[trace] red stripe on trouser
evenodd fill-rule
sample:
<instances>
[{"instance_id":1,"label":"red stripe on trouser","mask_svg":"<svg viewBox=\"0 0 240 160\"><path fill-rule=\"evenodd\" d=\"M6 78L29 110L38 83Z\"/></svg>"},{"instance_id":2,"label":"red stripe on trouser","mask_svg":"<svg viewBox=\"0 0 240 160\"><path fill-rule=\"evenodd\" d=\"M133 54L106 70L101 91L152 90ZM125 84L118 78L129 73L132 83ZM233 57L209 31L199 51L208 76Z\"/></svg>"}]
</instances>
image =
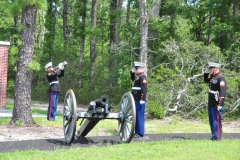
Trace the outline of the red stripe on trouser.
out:
<instances>
[{"instance_id":1,"label":"red stripe on trouser","mask_svg":"<svg viewBox=\"0 0 240 160\"><path fill-rule=\"evenodd\" d=\"M216 112L217 116L216 114L217 120L217 139L220 139L220 131L221 133L220 128L220 123L221 125L219 113L218 111Z\"/></svg>"},{"instance_id":2,"label":"red stripe on trouser","mask_svg":"<svg viewBox=\"0 0 240 160\"><path fill-rule=\"evenodd\" d=\"M50 93L49 107L49 111L48 115L49 121L51 119L52 107L52 98L53 92Z\"/></svg>"}]
</instances>

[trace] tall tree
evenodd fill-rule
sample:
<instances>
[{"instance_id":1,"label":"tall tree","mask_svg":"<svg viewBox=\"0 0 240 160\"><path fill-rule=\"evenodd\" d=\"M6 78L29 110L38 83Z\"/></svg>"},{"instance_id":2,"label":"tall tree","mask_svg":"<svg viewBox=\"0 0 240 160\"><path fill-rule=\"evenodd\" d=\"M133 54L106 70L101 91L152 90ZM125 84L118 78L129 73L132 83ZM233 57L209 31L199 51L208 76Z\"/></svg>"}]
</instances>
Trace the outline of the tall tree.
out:
<instances>
[{"instance_id":1,"label":"tall tree","mask_svg":"<svg viewBox=\"0 0 240 160\"><path fill-rule=\"evenodd\" d=\"M118 16L117 31L116 30L117 34L117 41L116 39L117 42L115 43L119 44L120 42L120 32L119 29L120 31L120 27L122 20L121 19L122 15L121 17L122 13L122 7L123 3L122 5L123 1L124 0L119 0L118 3L118 10L117 14Z\"/></svg>"},{"instance_id":2,"label":"tall tree","mask_svg":"<svg viewBox=\"0 0 240 160\"><path fill-rule=\"evenodd\" d=\"M111 0L110 5L110 10L109 14L110 20L110 24L109 28L110 32L110 51L113 50L117 42L117 36L116 32L117 24L117 0Z\"/></svg>"},{"instance_id":3,"label":"tall tree","mask_svg":"<svg viewBox=\"0 0 240 160\"><path fill-rule=\"evenodd\" d=\"M151 14L154 18L155 17L159 16L160 11L162 2L162 0L154 0L153 5L151 9Z\"/></svg>"},{"instance_id":4,"label":"tall tree","mask_svg":"<svg viewBox=\"0 0 240 160\"><path fill-rule=\"evenodd\" d=\"M85 46L85 39L86 35L85 31L86 23L87 1L85 0L77 0L74 7L75 9L75 13L74 17L75 17L74 23L75 29L76 31L79 31L79 33L77 32L77 33L80 38L80 47L79 52L80 54L79 59L78 76L78 82L77 87L80 89L82 86L83 68L83 62Z\"/></svg>"},{"instance_id":5,"label":"tall tree","mask_svg":"<svg viewBox=\"0 0 240 160\"><path fill-rule=\"evenodd\" d=\"M229 19L232 19L232 17L230 17L230 12L229 10L232 5L232 2L231 2L227 0L223 0L225 1L220 1L219 4L220 4L218 10L219 14L218 16L220 20L220 27L221 27L219 35L218 34L219 40L219 47L220 47L222 52L224 52L224 51L228 46L229 40L232 41L230 40L228 35L231 34L229 29L225 29L227 28L231 26ZM227 25L228 27L226 27Z\"/></svg>"},{"instance_id":6,"label":"tall tree","mask_svg":"<svg viewBox=\"0 0 240 160\"><path fill-rule=\"evenodd\" d=\"M209 13L208 28L208 32L207 45L210 45L211 41L212 34L212 30L213 16L213 9L212 5L211 0L210 0L209 5Z\"/></svg>"},{"instance_id":7,"label":"tall tree","mask_svg":"<svg viewBox=\"0 0 240 160\"><path fill-rule=\"evenodd\" d=\"M30 102L31 104L31 94L32 74L31 69L29 66L33 59L34 46L36 25L36 20L37 6L41 6L45 3L43 1L35 0L37 1L32 0L32 1L31 1L26 0L22 1L22 13L21 24L25 27L21 30L20 37L21 42L22 40L22 44L19 48L18 58L17 65L17 70L15 80L15 91L14 104L13 115L10 123L15 123L18 121L22 122L22 124L30 124L34 123L32 116Z\"/></svg>"},{"instance_id":8,"label":"tall tree","mask_svg":"<svg viewBox=\"0 0 240 160\"><path fill-rule=\"evenodd\" d=\"M139 0L139 10L140 26L140 61L146 65L147 63L148 44L148 18L147 7L146 0Z\"/></svg>"},{"instance_id":9,"label":"tall tree","mask_svg":"<svg viewBox=\"0 0 240 160\"><path fill-rule=\"evenodd\" d=\"M130 6L131 0L127 0L127 5L126 18L126 23L129 23L129 18L130 20L129 16L130 18Z\"/></svg>"},{"instance_id":10,"label":"tall tree","mask_svg":"<svg viewBox=\"0 0 240 160\"><path fill-rule=\"evenodd\" d=\"M116 59L114 57L116 47L117 43L117 8L118 10L117 4L117 0L111 0L110 5L110 10L109 14L110 20L110 27L109 25L110 36L109 34L110 40L109 57L109 62L108 67L109 73L109 77L114 74L113 71L114 66L116 66ZM117 80L108 79L110 80L109 87L109 93L113 93L112 90L115 81Z\"/></svg>"},{"instance_id":11,"label":"tall tree","mask_svg":"<svg viewBox=\"0 0 240 160\"><path fill-rule=\"evenodd\" d=\"M45 23L46 31L46 32L44 36L44 51L42 51L46 54L48 54L48 61L52 61L54 46L55 43L54 42L56 31L56 22L58 3L59 0L47 0L47 12L45 17L46 19Z\"/></svg>"},{"instance_id":12,"label":"tall tree","mask_svg":"<svg viewBox=\"0 0 240 160\"><path fill-rule=\"evenodd\" d=\"M96 49L96 45L97 41L96 35L94 35L94 29L96 28L97 20L97 0L92 0L92 4L91 19L91 28L92 32L90 46L90 64L89 81L92 82L93 82L95 74L95 63L97 55ZM93 86L92 84L91 86Z\"/></svg>"},{"instance_id":13,"label":"tall tree","mask_svg":"<svg viewBox=\"0 0 240 160\"><path fill-rule=\"evenodd\" d=\"M64 0L62 1L63 5L63 29L64 45L64 53L67 53L68 43L68 42L70 35L68 24L68 0Z\"/></svg>"},{"instance_id":14,"label":"tall tree","mask_svg":"<svg viewBox=\"0 0 240 160\"><path fill-rule=\"evenodd\" d=\"M234 0L233 5L233 22L232 26L233 26L232 36L232 40L235 45L236 42L236 35L235 34L238 28L239 28L237 24L238 24L239 10L239 0Z\"/></svg>"}]
</instances>

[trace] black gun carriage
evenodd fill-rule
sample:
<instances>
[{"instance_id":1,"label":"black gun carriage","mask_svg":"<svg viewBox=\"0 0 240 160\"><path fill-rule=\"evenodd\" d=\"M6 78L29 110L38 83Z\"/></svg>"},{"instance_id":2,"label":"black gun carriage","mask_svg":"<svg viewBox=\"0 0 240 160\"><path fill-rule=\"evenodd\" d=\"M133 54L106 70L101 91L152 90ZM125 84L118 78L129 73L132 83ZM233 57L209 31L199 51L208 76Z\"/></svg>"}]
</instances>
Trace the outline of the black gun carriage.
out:
<instances>
[{"instance_id":1,"label":"black gun carriage","mask_svg":"<svg viewBox=\"0 0 240 160\"><path fill-rule=\"evenodd\" d=\"M63 114L63 125L64 135L66 143L71 144L74 140L75 136L80 137L85 137L94 127L100 120L109 119L114 119L118 120L118 132L122 143L129 143L132 139L134 134L136 119L136 115L135 104L134 99L131 93L129 92L124 93L121 99L119 106L119 110L116 114L111 112L112 105L109 106L109 101L108 97L104 96L98 99L91 101L86 112L77 111L77 107L75 95L73 90L69 89L66 93L64 101ZM78 119L83 119L80 123L80 128L76 133L76 127Z\"/></svg>"}]
</instances>

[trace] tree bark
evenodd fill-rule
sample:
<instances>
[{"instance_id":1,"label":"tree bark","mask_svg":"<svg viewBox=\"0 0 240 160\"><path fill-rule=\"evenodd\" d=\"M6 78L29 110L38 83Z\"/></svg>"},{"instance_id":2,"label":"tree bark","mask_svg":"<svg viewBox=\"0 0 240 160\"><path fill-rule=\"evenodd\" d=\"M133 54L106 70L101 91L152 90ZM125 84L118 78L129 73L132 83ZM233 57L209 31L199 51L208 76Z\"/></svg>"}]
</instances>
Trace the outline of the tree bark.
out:
<instances>
[{"instance_id":1,"label":"tree bark","mask_svg":"<svg viewBox=\"0 0 240 160\"><path fill-rule=\"evenodd\" d=\"M97 55L96 50L96 36L94 35L92 35L92 38L90 44L90 68L89 81L92 82L94 78L95 74L95 67L96 53ZM96 24L97 18L96 14L97 12L97 0L92 0L92 4L91 19L91 27L92 31L96 28ZM90 86L92 86L91 84Z\"/></svg>"},{"instance_id":2,"label":"tree bark","mask_svg":"<svg viewBox=\"0 0 240 160\"><path fill-rule=\"evenodd\" d=\"M146 0L140 0L139 3L139 9L140 25L140 61L146 65L147 63L148 44L148 15L146 7Z\"/></svg>"},{"instance_id":3,"label":"tree bark","mask_svg":"<svg viewBox=\"0 0 240 160\"><path fill-rule=\"evenodd\" d=\"M31 71L28 70L28 65L33 59L34 46L34 42L36 26L36 10L35 5L30 5L25 7L22 11L22 15L21 24L27 27L23 29L20 34L20 38L22 42L22 45L19 50L18 56L17 69L15 83L15 93L14 102L13 115L10 123L15 123L19 121L23 124L30 124L34 123L32 116L30 103L31 101L31 91L32 75Z\"/></svg>"},{"instance_id":4,"label":"tree bark","mask_svg":"<svg viewBox=\"0 0 240 160\"><path fill-rule=\"evenodd\" d=\"M127 5L126 18L126 23L129 23L130 11L130 4L131 0L127 0Z\"/></svg>"},{"instance_id":5,"label":"tree bark","mask_svg":"<svg viewBox=\"0 0 240 160\"><path fill-rule=\"evenodd\" d=\"M233 27L231 36L232 38L232 43L235 44L236 44L236 40L237 42L235 34L237 32L239 25L237 25L238 23L238 12L239 4L238 0L234 0L233 3L233 14L232 29ZM237 59L237 55L235 54L234 53L232 59ZM238 65L234 65L233 68L234 71L236 71L236 66Z\"/></svg>"},{"instance_id":6,"label":"tree bark","mask_svg":"<svg viewBox=\"0 0 240 160\"><path fill-rule=\"evenodd\" d=\"M115 51L117 44L117 14L118 16L117 9L118 9L117 0L111 0L110 5L110 10L109 14L110 20L110 24L109 28L110 34L109 38L110 36L109 42L110 40L109 56L108 67L108 71L109 77L114 74L113 71L114 66L116 66L116 59L114 57ZM114 80L110 78L109 80L109 92L110 94L113 93L112 90L113 86L116 85L116 80ZM112 96L111 94L110 96Z\"/></svg>"},{"instance_id":7,"label":"tree bark","mask_svg":"<svg viewBox=\"0 0 240 160\"><path fill-rule=\"evenodd\" d=\"M209 46L211 42L211 38L212 26L213 18L212 15L213 15L212 11L213 13L212 9L210 9L209 14L209 19L208 32L208 38L207 43Z\"/></svg>"},{"instance_id":8,"label":"tree bark","mask_svg":"<svg viewBox=\"0 0 240 160\"><path fill-rule=\"evenodd\" d=\"M226 34L222 31L221 30L219 37L219 42L220 42L219 46L221 50L221 52L223 52L226 46L225 41L226 43ZM225 13L221 12L223 13L220 13L220 23L225 23Z\"/></svg>"},{"instance_id":9,"label":"tree bark","mask_svg":"<svg viewBox=\"0 0 240 160\"><path fill-rule=\"evenodd\" d=\"M119 0L118 5L118 18L117 31L116 30L117 37L116 42L118 46L120 42L120 27L122 19L121 17L122 13L122 0Z\"/></svg>"},{"instance_id":10,"label":"tree bark","mask_svg":"<svg viewBox=\"0 0 240 160\"><path fill-rule=\"evenodd\" d=\"M162 0L154 0L154 3L151 9L151 13L152 17L158 17L160 12Z\"/></svg>"},{"instance_id":11,"label":"tree bark","mask_svg":"<svg viewBox=\"0 0 240 160\"><path fill-rule=\"evenodd\" d=\"M117 36L116 31L117 25L116 21L117 23L117 0L111 0L110 9L110 24L109 28L110 32L110 50L111 50L115 47L117 40Z\"/></svg>"},{"instance_id":12,"label":"tree bark","mask_svg":"<svg viewBox=\"0 0 240 160\"><path fill-rule=\"evenodd\" d=\"M235 33L238 27L237 23L238 21L238 15L239 5L239 1L238 0L234 0L233 5L233 25L232 23L233 27L232 40L235 45L236 41L236 38Z\"/></svg>"},{"instance_id":13,"label":"tree bark","mask_svg":"<svg viewBox=\"0 0 240 160\"><path fill-rule=\"evenodd\" d=\"M54 49L55 34L56 26L56 17L58 5L57 7L57 1L55 0L51 0L53 1L48 1L48 7L47 12L45 16L46 17L45 22L45 26L46 32L44 36L44 53L47 54L48 54L49 58L48 57L49 61L52 61L52 52Z\"/></svg>"},{"instance_id":14,"label":"tree bark","mask_svg":"<svg viewBox=\"0 0 240 160\"><path fill-rule=\"evenodd\" d=\"M64 45L64 54L66 54L68 50L67 47L68 49L68 42L70 35L68 27L68 0L64 0L62 1L63 5L63 29ZM66 58L69 56L65 55Z\"/></svg>"},{"instance_id":15,"label":"tree bark","mask_svg":"<svg viewBox=\"0 0 240 160\"><path fill-rule=\"evenodd\" d=\"M79 70L78 85L79 90L82 86L82 78L83 62L84 51L85 39L85 31L86 15L86 6L87 8L86 3L87 3L86 0L82 0L82 11L81 9L82 13L81 11L82 18L81 27L80 44L80 50L79 65Z\"/></svg>"}]
</instances>

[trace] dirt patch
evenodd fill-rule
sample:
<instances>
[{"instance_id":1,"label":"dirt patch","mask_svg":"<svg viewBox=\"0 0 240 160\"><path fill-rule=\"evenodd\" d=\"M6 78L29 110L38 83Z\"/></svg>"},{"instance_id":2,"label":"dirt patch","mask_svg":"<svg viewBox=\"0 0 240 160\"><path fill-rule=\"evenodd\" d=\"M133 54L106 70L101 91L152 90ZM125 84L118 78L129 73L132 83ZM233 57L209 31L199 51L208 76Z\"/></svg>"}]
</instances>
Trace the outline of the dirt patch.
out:
<instances>
[{"instance_id":1,"label":"dirt patch","mask_svg":"<svg viewBox=\"0 0 240 160\"><path fill-rule=\"evenodd\" d=\"M20 141L25 140L44 139L51 139L55 138L57 139L64 138L63 129L62 125L58 127L54 126L50 126L32 125L19 126L8 124L4 125L0 125L0 141ZM223 120L223 128L225 133L239 133L240 131L240 120L236 120L238 121L224 122ZM90 136L109 136L110 134L107 130L103 129L98 131L97 133L91 132L87 135ZM169 124L168 120L165 119L164 122ZM147 119L150 120L150 119L151 118Z\"/></svg>"},{"instance_id":2,"label":"dirt patch","mask_svg":"<svg viewBox=\"0 0 240 160\"><path fill-rule=\"evenodd\" d=\"M63 127L49 126L42 126L34 124L32 125L16 126L18 125L5 124L7 125L0 125L0 142L3 141L20 141L25 140L44 139L59 139L64 138L64 136ZM108 130L104 129L100 129L96 132L98 133L92 132L91 132L87 135L90 136L110 136L111 134ZM75 128L78 129L80 128Z\"/></svg>"},{"instance_id":3,"label":"dirt patch","mask_svg":"<svg viewBox=\"0 0 240 160\"><path fill-rule=\"evenodd\" d=\"M63 129L62 127L41 126L39 125L31 125L19 126L7 124L8 125L1 125L0 128L0 141L17 141L22 140L39 139L58 138L64 138Z\"/></svg>"}]
</instances>

